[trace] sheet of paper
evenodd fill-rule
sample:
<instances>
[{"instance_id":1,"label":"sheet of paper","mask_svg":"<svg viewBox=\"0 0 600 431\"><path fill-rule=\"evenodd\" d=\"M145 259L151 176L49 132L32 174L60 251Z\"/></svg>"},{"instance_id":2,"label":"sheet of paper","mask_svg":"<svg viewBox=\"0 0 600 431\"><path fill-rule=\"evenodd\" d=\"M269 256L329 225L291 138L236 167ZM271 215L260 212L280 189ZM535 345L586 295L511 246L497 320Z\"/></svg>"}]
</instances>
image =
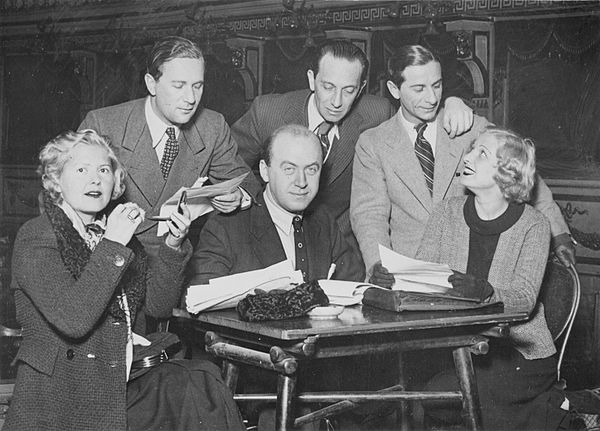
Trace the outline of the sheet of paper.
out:
<instances>
[{"instance_id":1,"label":"sheet of paper","mask_svg":"<svg viewBox=\"0 0 600 431\"><path fill-rule=\"evenodd\" d=\"M159 215L162 217L169 217L175 211L180 197L183 190L187 190L187 205L190 211L192 221L203 215L214 210L210 201L212 197L223 195L233 192L243 181L250 172L247 172L232 179L213 185L203 186L208 177L201 177L195 182L193 186L188 188L182 187L164 203L161 207ZM159 222L158 227L157 236L161 236L168 232L167 222Z\"/></svg>"},{"instance_id":2,"label":"sheet of paper","mask_svg":"<svg viewBox=\"0 0 600 431\"><path fill-rule=\"evenodd\" d=\"M326 294L332 304L349 306L361 303L364 292L367 288L375 286L368 283L338 280L317 280L320 286Z\"/></svg>"},{"instance_id":3,"label":"sheet of paper","mask_svg":"<svg viewBox=\"0 0 600 431\"><path fill-rule=\"evenodd\" d=\"M287 289L293 284L299 284L303 282L301 271L295 271L291 261L286 260L263 269L255 270L212 279L205 285L193 285L188 288L186 298L186 306L189 312L196 313L204 310L235 307L238 301L256 289L267 291L275 289Z\"/></svg>"},{"instance_id":4,"label":"sheet of paper","mask_svg":"<svg viewBox=\"0 0 600 431\"><path fill-rule=\"evenodd\" d=\"M452 287L447 279L452 273L448 265L422 261L404 256L389 249L389 248L379 245L380 258L383 266L387 268L390 273L393 273L396 280L404 280L410 282L434 286L439 286L447 289Z\"/></svg>"}]
</instances>

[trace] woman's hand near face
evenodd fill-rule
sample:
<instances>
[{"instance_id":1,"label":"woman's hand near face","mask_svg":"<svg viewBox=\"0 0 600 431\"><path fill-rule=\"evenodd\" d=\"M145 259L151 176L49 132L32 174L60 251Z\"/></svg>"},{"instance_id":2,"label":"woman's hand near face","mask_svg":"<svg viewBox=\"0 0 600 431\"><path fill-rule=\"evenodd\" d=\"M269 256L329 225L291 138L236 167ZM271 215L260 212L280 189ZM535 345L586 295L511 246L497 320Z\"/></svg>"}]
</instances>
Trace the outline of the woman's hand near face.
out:
<instances>
[{"instance_id":1,"label":"woman's hand near face","mask_svg":"<svg viewBox=\"0 0 600 431\"><path fill-rule=\"evenodd\" d=\"M137 228L143 221L145 217L145 211L136 204L129 202L127 203L117 205L108 217L104 238L111 240L126 246L131 239Z\"/></svg>"},{"instance_id":2,"label":"woman's hand near face","mask_svg":"<svg viewBox=\"0 0 600 431\"><path fill-rule=\"evenodd\" d=\"M166 244L173 249L178 249L184 241L189 231L191 220L191 215L187 204L183 203L182 202L181 207L183 214L181 214L176 211L171 214L170 219L166 222L169 229L169 233L166 239Z\"/></svg>"}]
</instances>

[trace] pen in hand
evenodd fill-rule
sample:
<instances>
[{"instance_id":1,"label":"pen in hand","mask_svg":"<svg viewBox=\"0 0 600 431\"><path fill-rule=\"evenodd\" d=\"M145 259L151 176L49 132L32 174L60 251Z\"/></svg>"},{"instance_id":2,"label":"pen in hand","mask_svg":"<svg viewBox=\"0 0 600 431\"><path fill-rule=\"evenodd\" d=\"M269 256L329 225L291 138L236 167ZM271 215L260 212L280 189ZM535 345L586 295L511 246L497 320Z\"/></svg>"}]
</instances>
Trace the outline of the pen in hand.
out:
<instances>
[{"instance_id":1,"label":"pen in hand","mask_svg":"<svg viewBox=\"0 0 600 431\"><path fill-rule=\"evenodd\" d=\"M332 263L328 271L327 277L327 281L328 279L329 281L335 272L336 268L336 264L334 263Z\"/></svg>"}]
</instances>

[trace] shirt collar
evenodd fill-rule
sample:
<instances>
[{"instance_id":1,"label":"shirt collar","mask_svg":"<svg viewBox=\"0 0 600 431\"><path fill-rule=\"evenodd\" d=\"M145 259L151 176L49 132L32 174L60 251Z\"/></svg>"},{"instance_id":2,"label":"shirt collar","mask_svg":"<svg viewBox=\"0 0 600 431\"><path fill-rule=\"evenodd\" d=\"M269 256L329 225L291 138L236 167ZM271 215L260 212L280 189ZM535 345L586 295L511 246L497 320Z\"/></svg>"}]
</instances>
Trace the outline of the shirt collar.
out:
<instances>
[{"instance_id":1,"label":"shirt collar","mask_svg":"<svg viewBox=\"0 0 600 431\"><path fill-rule=\"evenodd\" d=\"M416 140L417 134L415 127L417 124L408 121L404 115L402 108L398 109L398 115L400 120L408 134L410 139L413 144ZM424 136L433 148L434 147L437 139L437 121L438 115L433 121L427 123L427 126L424 132Z\"/></svg>"},{"instance_id":2,"label":"shirt collar","mask_svg":"<svg viewBox=\"0 0 600 431\"><path fill-rule=\"evenodd\" d=\"M307 114L308 116L308 128L314 133L316 129L325 119L321 115L318 110L316 106L315 98L314 93L311 93L308 100ZM339 139L339 128L337 124L334 124L330 130L329 135L331 138L332 134Z\"/></svg>"},{"instance_id":3,"label":"shirt collar","mask_svg":"<svg viewBox=\"0 0 600 431\"><path fill-rule=\"evenodd\" d=\"M267 185L263 194L265 203L270 215L273 222L278 228L290 236L293 231L292 228L292 221L294 217L298 216L298 214L293 214L286 210L276 203Z\"/></svg>"},{"instance_id":4,"label":"shirt collar","mask_svg":"<svg viewBox=\"0 0 600 431\"><path fill-rule=\"evenodd\" d=\"M86 225L81 218L73 208L70 204L69 204L63 199L59 206L72 223L75 229L84 240L89 247L93 250L101 238L102 237L95 236L89 233L86 229ZM106 216L102 217L104 218L94 220L93 224L94 223L98 224L101 228L106 229Z\"/></svg>"},{"instance_id":5,"label":"shirt collar","mask_svg":"<svg viewBox=\"0 0 600 431\"><path fill-rule=\"evenodd\" d=\"M154 148L165 138L166 140L166 129L169 127L175 127L175 132L176 138L178 138L180 130L176 125L167 124L158 117L154 111L151 105L151 100L150 96L147 96L145 104L145 116L151 136L152 140L152 147Z\"/></svg>"}]
</instances>

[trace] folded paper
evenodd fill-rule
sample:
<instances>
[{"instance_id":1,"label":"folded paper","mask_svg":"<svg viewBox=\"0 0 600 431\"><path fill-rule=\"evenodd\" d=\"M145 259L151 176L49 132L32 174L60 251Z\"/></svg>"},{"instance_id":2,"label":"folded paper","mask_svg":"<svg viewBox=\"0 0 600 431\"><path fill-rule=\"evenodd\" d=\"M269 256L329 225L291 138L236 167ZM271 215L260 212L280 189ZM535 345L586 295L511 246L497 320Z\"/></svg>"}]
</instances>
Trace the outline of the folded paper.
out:
<instances>
[{"instance_id":1,"label":"folded paper","mask_svg":"<svg viewBox=\"0 0 600 431\"><path fill-rule=\"evenodd\" d=\"M213 209L210 199L214 197L229 194L239 187L248 174L248 172L231 179L215 184L204 186L204 184L207 180L207 177L200 177L190 188L182 187L161 206L159 215L162 217L170 217L171 214L176 211L180 196L184 189L187 193L187 205L190 211L192 221L203 215L212 211ZM161 236L168 232L167 222L162 221L158 223L157 236Z\"/></svg>"}]
</instances>

